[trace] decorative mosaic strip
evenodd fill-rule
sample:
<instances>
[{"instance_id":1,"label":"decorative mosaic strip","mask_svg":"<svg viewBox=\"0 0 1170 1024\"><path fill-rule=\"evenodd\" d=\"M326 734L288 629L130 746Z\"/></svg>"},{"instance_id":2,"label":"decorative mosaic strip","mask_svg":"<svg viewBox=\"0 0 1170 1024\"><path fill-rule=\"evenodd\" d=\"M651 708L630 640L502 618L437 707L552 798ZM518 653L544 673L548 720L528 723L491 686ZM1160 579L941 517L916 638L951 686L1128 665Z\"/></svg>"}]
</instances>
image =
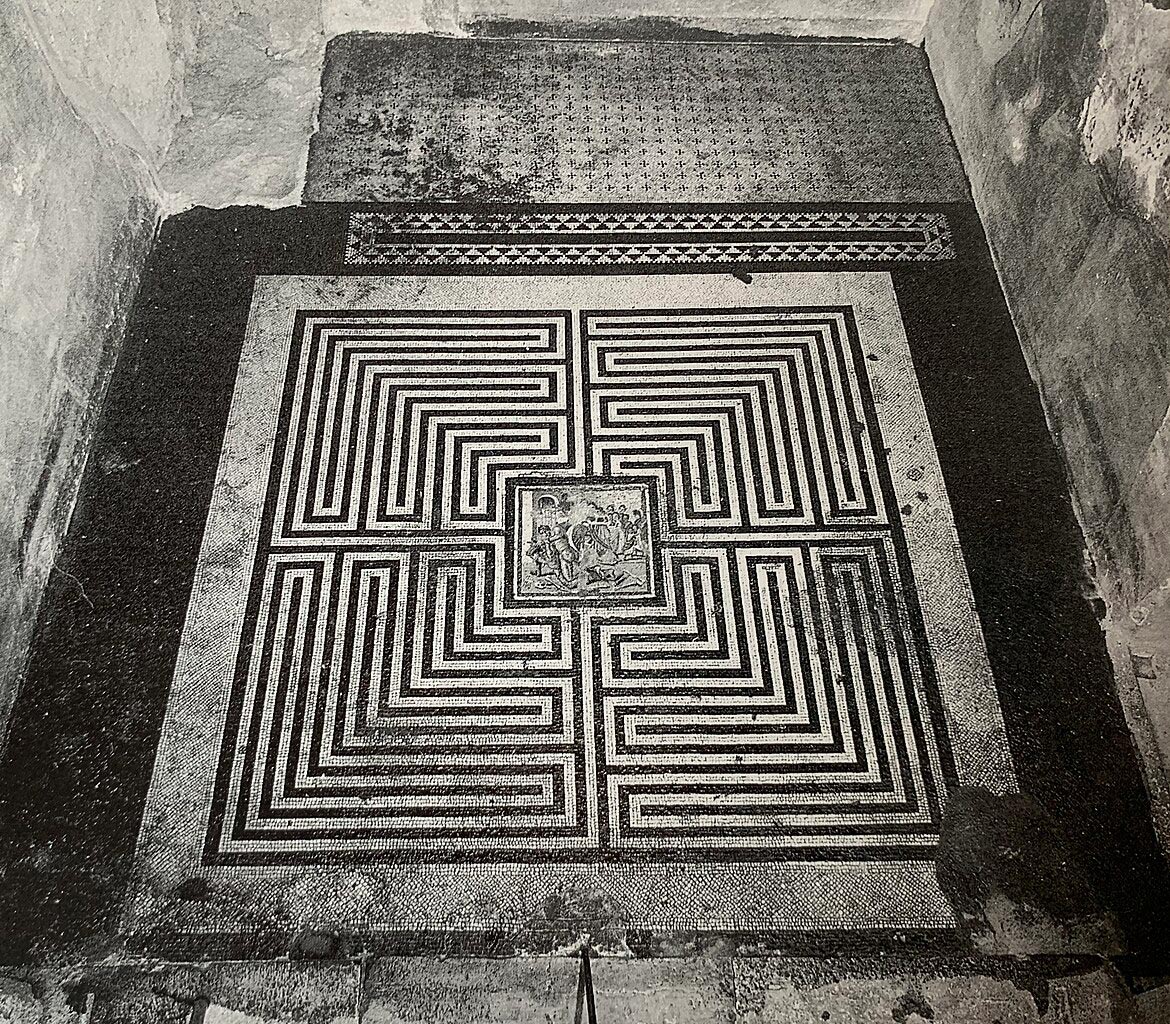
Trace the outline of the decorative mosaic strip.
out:
<instances>
[{"instance_id":1,"label":"decorative mosaic strip","mask_svg":"<svg viewBox=\"0 0 1170 1024\"><path fill-rule=\"evenodd\" d=\"M794 262L928 261L954 259L955 252L946 215L937 212L872 210L827 211L646 209L620 208L548 211L540 210L475 211L432 209L350 213L345 259L348 265L385 267L456 266L504 267L753 265Z\"/></svg>"}]
</instances>

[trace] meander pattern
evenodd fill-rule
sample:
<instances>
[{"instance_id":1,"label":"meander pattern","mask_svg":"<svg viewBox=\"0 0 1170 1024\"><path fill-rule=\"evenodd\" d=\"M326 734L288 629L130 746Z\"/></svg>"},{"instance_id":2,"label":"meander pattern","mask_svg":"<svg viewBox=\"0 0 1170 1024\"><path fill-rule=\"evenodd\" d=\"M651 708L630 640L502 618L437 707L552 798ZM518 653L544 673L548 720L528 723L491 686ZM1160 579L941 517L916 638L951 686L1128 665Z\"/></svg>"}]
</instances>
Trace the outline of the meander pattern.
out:
<instances>
[{"instance_id":1,"label":"meander pattern","mask_svg":"<svg viewBox=\"0 0 1170 1024\"><path fill-rule=\"evenodd\" d=\"M253 865L336 860L545 860L927 859L937 842L950 758L935 679L853 309L845 305L673 309L303 310L297 314L203 852L203 863Z\"/></svg>"}]
</instances>

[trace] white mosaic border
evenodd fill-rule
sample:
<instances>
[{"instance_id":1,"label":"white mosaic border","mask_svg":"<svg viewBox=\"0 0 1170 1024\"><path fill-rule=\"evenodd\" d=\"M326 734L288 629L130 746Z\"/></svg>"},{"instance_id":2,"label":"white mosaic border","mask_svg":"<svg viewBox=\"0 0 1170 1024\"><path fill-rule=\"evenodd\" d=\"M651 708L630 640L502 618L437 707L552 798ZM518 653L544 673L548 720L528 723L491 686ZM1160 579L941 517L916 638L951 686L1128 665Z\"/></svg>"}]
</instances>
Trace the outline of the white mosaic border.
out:
<instances>
[{"instance_id":1,"label":"white mosaic border","mask_svg":"<svg viewBox=\"0 0 1170 1024\"><path fill-rule=\"evenodd\" d=\"M226 435L137 852L136 868L123 925L130 935L144 938L156 929L176 933L239 932L260 921L373 931L503 929L522 934L536 926L548 896L566 891L607 898L622 908L627 926L663 931L941 929L956 923L930 861L564 864L410 864L307 868L204 867L199 861L266 483L256 466L269 466L285 366L297 309L485 307L506 308L660 308L732 305L854 305L899 502L917 506L903 521L960 782L1000 793L1016 790L1015 774L970 588L889 274L882 273L756 274L751 285L713 275L561 277L258 277ZM209 882L209 896L196 902L176 898L174 888L191 877Z\"/></svg>"}]
</instances>

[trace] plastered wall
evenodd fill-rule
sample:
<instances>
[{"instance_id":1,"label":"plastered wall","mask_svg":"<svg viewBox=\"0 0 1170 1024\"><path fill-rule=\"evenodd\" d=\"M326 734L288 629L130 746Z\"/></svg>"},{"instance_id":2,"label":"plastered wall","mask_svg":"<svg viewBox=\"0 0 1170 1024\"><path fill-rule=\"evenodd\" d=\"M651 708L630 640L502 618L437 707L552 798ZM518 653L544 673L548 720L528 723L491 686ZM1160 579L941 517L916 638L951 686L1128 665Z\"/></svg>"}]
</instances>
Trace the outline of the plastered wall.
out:
<instances>
[{"instance_id":1,"label":"plastered wall","mask_svg":"<svg viewBox=\"0 0 1170 1024\"><path fill-rule=\"evenodd\" d=\"M1063 454L1106 617L1127 673L1132 668L1165 750L1170 751L1170 341L1170 10L1163 0L1079 0L1069 3L1026 0L937 0L927 24L926 45L943 102L966 167L1024 349ZM1161 681L1150 677L1150 655L1160 662Z\"/></svg>"},{"instance_id":2,"label":"plastered wall","mask_svg":"<svg viewBox=\"0 0 1170 1024\"><path fill-rule=\"evenodd\" d=\"M36 27L20 9L0 5L0 330L0 728L4 723L23 665L24 654L40 594L54 568L100 398L120 344L139 271L153 235L159 211L150 157L162 148L160 109L166 101L146 87L119 107L101 94L117 75L116 62L133 60L132 53L110 54L107 63L94 63L92 84L71 97L61 86L71 71L63 66L60 78L46 57ZM85 57L76 50L67 55L80 73ZM104 110L104 118L88 120L83 110Z\"/></svg>"}]
</instances>

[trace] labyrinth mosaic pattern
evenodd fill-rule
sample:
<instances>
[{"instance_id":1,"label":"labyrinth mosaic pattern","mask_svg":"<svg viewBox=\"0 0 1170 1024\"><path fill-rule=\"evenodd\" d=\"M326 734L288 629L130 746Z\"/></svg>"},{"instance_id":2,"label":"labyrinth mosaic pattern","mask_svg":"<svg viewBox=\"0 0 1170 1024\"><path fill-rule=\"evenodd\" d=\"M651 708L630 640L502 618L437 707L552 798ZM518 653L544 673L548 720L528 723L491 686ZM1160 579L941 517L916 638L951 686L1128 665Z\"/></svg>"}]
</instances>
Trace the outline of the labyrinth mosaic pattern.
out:
<instances>
[{"instance_id":1,"label":"labyrinth mosaic pattern","mask_svg":"<svg viewBox=\"0 0 1170 1024\"><path fill-rule=\"evenodd\" d=\"M352 266L513 268L518 267L681 267L799 262L915 262L954 259L955 254L945 213L915 210L788 210L717 207L674 209L625 206L496 211L411 206L394 209L350 213L344 261Z\"/></svg>"},{"instance_id":2,"label":"labyrinth mosaic pattern","mask_svg":"<svg viewBox=\"0 0 1170 1024\"><path fill-rule=\"evenodd\" d=\"M928 870L951 780L1010 789L1013 774L962 569L886 276L842 275L804 281L772 274L758 288L708 279L382 279L275 279L261 283L140 852L148 871L273 881L254 869L367 862L391 889L408 883L395 865L444 864L446 892L490 874L522 882L524 863L616 871L614 886L649 883L667 864L694 865L701 902L727 886L727 867L848 861L866 867L871 885L884 872L918 871L908 896L929 923L948 918ZM901 519L898 461L909 437L914 486L936 488L937 514L913 536ZM233 538L251 538L244 565L222 558ZM849 895L844 884L829 907L849 927ZM948 728L948 707L962 703L966 725Z\"/></svg>"}]
</instances>

